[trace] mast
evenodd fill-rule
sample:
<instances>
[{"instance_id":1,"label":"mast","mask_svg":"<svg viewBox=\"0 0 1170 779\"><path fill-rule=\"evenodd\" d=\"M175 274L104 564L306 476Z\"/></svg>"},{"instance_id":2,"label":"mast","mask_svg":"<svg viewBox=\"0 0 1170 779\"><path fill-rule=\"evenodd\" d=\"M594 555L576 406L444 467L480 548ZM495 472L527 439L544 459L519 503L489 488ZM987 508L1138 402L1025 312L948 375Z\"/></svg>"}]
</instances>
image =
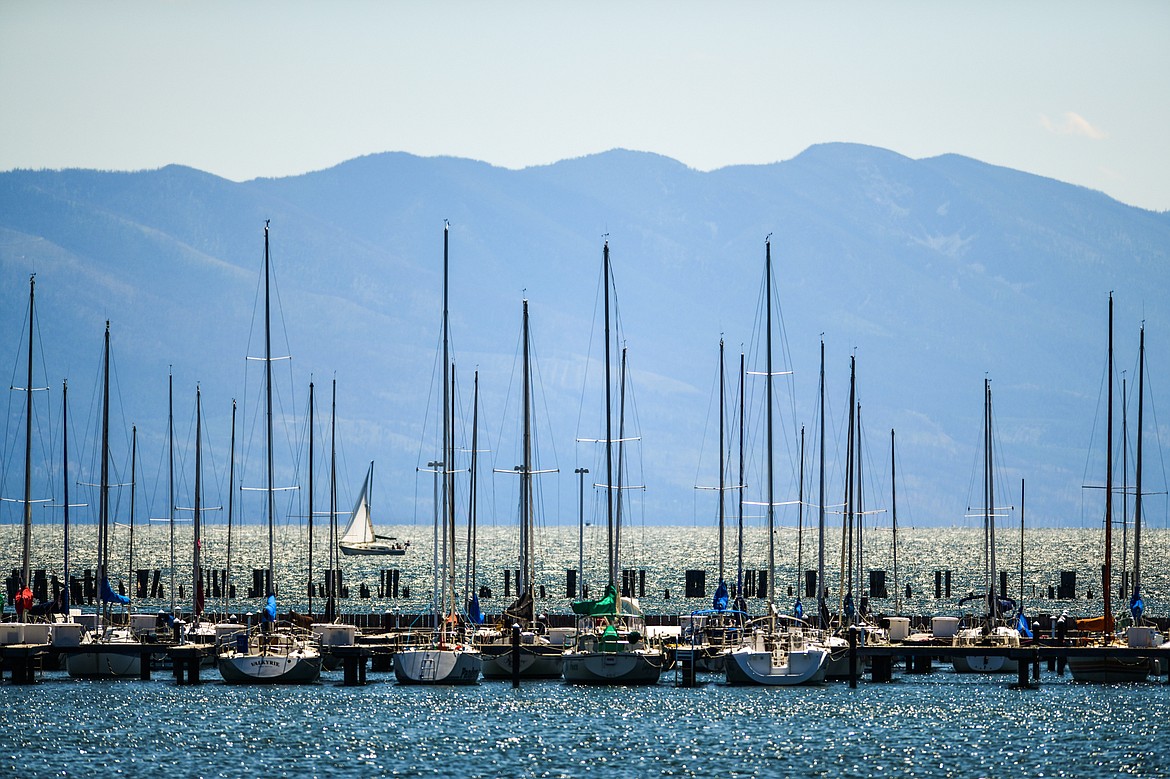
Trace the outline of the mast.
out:
<instances>
[{"instance_id":1,"label":"mast","mask_svg":"<svg viewBox=\"0 0 1170 779\"><path fill-rule=\"evenodd\" d=\"M1112 613L1111 575L1112 571L1112 517L1113 453L1112 449L1113 429L1113 298L1110 292L1108 311L1108 357L1107 380L1108 385L1107 448L1106 497L1105 512L1105 557L1103 575L1104 613L1104 630L1107 640L1112 631L1113 622Z\"/></svg>"},{"instance_id":2,"label":"mast","mask_svg":"<svg viewBox=\"0 0 1170 779\"><path fill-rule=\"evenodd\" d=\"M890 448L891 462L891 496L892 518L893 558L893 578L895 594L895 610L897 614L901 615L902 597L899 587L897 553L897 534L898 530L897 519L896 484L895 434L895 429L891 429L890 438L891 444Z\"/></svg>"},{"instance_id":3,"label":"mast","mask_svg":"<svg viewBox=\"0 0 1170 779\"><path fill-rule=\"evenodd\" d=\"M449 402L451 392L449 370L449 320L448 315L449 293L449 224L445 219L444 230L442 323L442 374L443 378L442 399L442 451L440 468L442 472L442 500L441 509L445 543L445 529L448 488L448 472L452 464L449 455L450 428L451 424ZM439 586L442 576L438 563L438 551L439 517L436 517L435 538L436 559L435 564L434 601L433 605L436 630L440 625L440 614L443 610ZM446 563L445 551L442 564Z\"/></svg>"},{"instance_id":4,"label":"mast","mask_svg":"<svg viewBox=\"0 0 1170 779\"><path fill-rule=\"evenodd\" d=\"M825 500L825 355L823 335L820 344L819 415L820 438L819 465L818 528L818 559L817 592L818 618L821 628L828 628L825 601L825 537L826 525Z\"/></svg>"},{"instance_id":5,"label":"mast","mask_svg":"<svg viewBox=\"0 0 1170 779\"><path fill-rule=\"evenodd\" d=\"M268 575L269 579L266 596L275 596L274 544L275 514L273 431L272 369L270 312L270 266L269 221L266 220L264 233L265 241L265 376L266 402L267 480L268 550Z\"/></svg>"},{"instance_id":6,"label":"mast","mask_svg":"<svg viewBox=\"0 0 1170 779\"><path fill-rule=\"evenodd\" d=\"M864 576L863 551L864 496L863 485L863 454L861 404L857 404L857 422L855 455L856 459L855 482L854 487L856 496L855 501L856 547L855 545L856 573L855 582L860 594L864 593L866 584ZM857 606L860 614L861 600L859 596Z\"/></svg>"},{"instance_id":7,"label":"mast","mask_svg":"<svg viewBox=\"0 0 1170 779\"><path fill-rule=\"evenodd\" d=\"M197 384L196 413L195 453L195 478L193 510L193 587L192 591L193 603L193 622L197 623L203 609L202 572L201 565L201 522L202 500L202 464L201 441L201 390Z\"/></svg>"},{"instance_id":8,"label":"mast","mask_svg":"<svg viewBox=\"0 0 1170 779\"><path fill-rule=\"evenodd\" d=\"M225 601L225 615L230 612L231 598L230 594L231 582L231 565L233 512L234 504L235 459L236 401L233 397L232 407L231 438L229 460L229 489L227 539L227 546L224 595Z\"/></svg>"},{"instance_id":9,"label":"mast","mask_svg":"<svg viewBox=\"0 0 1170 779\"><path fill-rule=\"evenodd\" d=\"M1024 531L1025 527L1024 520L1024 506L1025 480L1021 478L1020 501L1020 568L1019 591L1019 602L1018 609L1021 614L1023 613L1024 583Z\"/></svg>"},{"instance_id":10,"label":"mast","mask_svg":"<svg viewBox=\"0 0 1170 779\"><path fill-rule=\"evenodd\" d=\"M330 442L331 440L330 467L329 539L328 576L326 611L327 622L333 622L336 616L337 600L337 575L336 570L339 566L339 557L337 551L338 537L336 522L337 509L336 452L336 377L332 382Z\"/></svg>"},{"instance_id":11,"label":"mast","mask_svg":"<svg viewBox=\"0 0 1170 779\"><path fill-rule=\"evenodd\" d=\"M33 348L34 309L35 301L35 273L30 276L29 311L29 332L27 362L27 377L25 389L26 397L26 423L25 427L26 437L25 461L24 504L22 536L22 587L31 587L30 570L32 515L31 481L32 475L31 458L32 442Z\"/></svg>"},{"instance_id":12,"label":"mast","mask_svg":"<svg viewBox=\"0 0 1170 779\"><path fill-rule=\"evenodd\" d=\"M313 611L312 604L314 587L313 568L314 512L314 426L315 392L314 383L311 379L309 387L309 454L308 479L308 613L311 618Z\"/></svg>"},{"instance_id":13,"label":"mast","mask_svg":"<svg viewBox=\"0 0 1170 779\"><path fill-rule=\"evenodd\" d=\"M447 461L452 467L448 469L447 489L448 489L447 511L445 515L444 540L445 606L443 611L448 615L455 613L455 518L456 504L454 470L455 455L454 423L455 417L456 389L455 381L456 375L454 362L450 365L451 381L451 400L450 413L451 435L449 439L450 446ZM448 624L444 620L444 627Z\"/></svg>"},{"instance_id":14,"label":"mast","mask_svg":"<svg viewBox=\"0 0 1170 779\"><path fill-rule=\"evenodd\" d=\"M534 582L532 567L533 540L532 505L531 409L531 395L529 325L528 302L526 298L522 304L522 338L523 342L522 363L523 410L522 453L523 460L520 490L521 571L524 590L518 594L525 592L531 592Z\"/></svg>"},{"instance_id":15,"label":"mast","mask_svg":"<svg viewBox=\"0 0 1170 779\"><path fill-rule=\"evenodd\" d=\"M990 613L993 617L998 614L999 608L996 579L997 574L995 532L994 483L994 467L992 421L992 400L990 384L990 380L986 378L986 434L987 438L986 443L987 471L986 479L987 487L987 507L986 511L988 534L988 574L990 605Z\"/></svg>"},{"instance_id":16,"label":"mast","mask_svg":"<svg viewBox=\"0 0 1170 779\"><path fill-rule=\"evenodd\" d=\"M719 534L719 584L725 584L725 445L724 441L725 433L725 374L724 339L720 338L719 403L719 493L718 508Z\"/></svg>"},{"instance_id":17,"label":"mast","mask_svg":"<svg viewBox=\"0 0 1170 779\"><path fill-rule=\"evenodd\" d=\"M606 447L606 489L607 511L608 573L608 583L616 588L616 562L614 510L612 447L613 440L612 431L611 364L610 306L609 297L610 275L608 239L603 245L603 262L605 365ZM620 592L618 601L620 605Z\"/></svg>"},{"instance_id":18,"label":"mast","mask_svg":"<svg viewBox=\"0 0 1170 779\"><path fill-rule=\"evenodd\" d=\"M1134 510L1134 541L1133 592L1136 596L1140 592L1141 579L1140 572L1142 485L1143 452L1144 366L1144 322L1140 330L1139 345L1138 409L1138 426L1135 471L1135 490L1136 494Z\"/></svg>"},{"instance_id":19,"label":"mast","mask_svg":"<svg viewBox=\"0 0 1170 779\"><path fill-rule=\"evenodd\" d=\"M175 551L175 524L174 469L174 440L173 417L173 373L169 371L168 377L168 498L169 549L170 555L170 607L172 616L176 611L176 574Z\"/></svg>"},{"instance_id":20,"label":"mast","mask_svg":"<svg viewBox=\"0 0 1170 779\"><path fill-rule=\"evenodd\" d=\"M69 527L70 529L69 512L68 437L68 421L67 380L63 380L62 403L63 455L62 461L63 465L64 512L63 531L64 538L63 543L63 581L64 585L63 600L63 605L66 615L69 614L70 600Z\"/></svg>"},{"instance_id":21,"label":"mast","mask_svg":"<svg viewBox=\"0 0 1170 779\"><path fill-rule=\"evenodd\" d=\"M845 483L845 510L842 517L841 562L840 568L841 582L841 591L839 595L839 614L843 619L845 607L845 596L852 597L852 542L853 511L854 445L856 396L855 379L855 355L850 356L850 384Z\"/></svg>"},{"instance_id":22,"label":"mast","mask_svg":"<svg viewBox=\"0 0 1170 779\"><path fill-rule=\"evenodd\" d=\"M101 456L99 498L99 582L108 582L108 537L109 503L109 391L110 335L109 322L107 319L104 340L104 357L102 411ZM103 600L102 608L103 614L108 619L109 605Z\"/></svg>"},{"instance_id":23,"label":"mast","mask_svg":"<svg viewBox=\"0 0 1170 779\"><path fill-rule=\"evenodd\" d=\"M770 608L775 602L775 520L773 442L773 414L772 389L773 375L772 348L771 271L770 238L766 238L765 244L766 249L766 393L767 459L767 511L769 542L768 547L768 600Z\"/></svg>"}]
</instances>

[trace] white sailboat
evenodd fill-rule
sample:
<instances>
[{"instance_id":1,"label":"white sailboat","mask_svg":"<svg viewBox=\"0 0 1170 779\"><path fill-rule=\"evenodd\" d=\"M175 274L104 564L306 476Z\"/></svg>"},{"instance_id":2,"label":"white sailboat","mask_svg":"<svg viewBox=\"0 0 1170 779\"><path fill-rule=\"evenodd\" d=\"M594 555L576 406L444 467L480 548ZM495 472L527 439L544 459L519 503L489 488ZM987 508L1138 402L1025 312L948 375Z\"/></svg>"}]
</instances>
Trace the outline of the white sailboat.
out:
<instances>
[{"instance_id":1,"label":"white sailboat","mask_svg":"<svg viewBox=\"0 0 1170 779\"><path fill-rule=\"evenodd\" d=\"M968 650L982 648L998 650L1018 648L1020 644L1020 632L1002 618L1002 612L1011 610L996 585L996 553L995 530L998 509L994 505L994 467L992 425L992 397L989 379L985 379L984 458L984 504L983 513L984 535L984 594L976 597L987 606L987 614L981 625L960 629L952 639L952 647ZM952 655L952 664L955 671L962 673L985 673L1014 672L1018 670L1018 662L1002 654L974 655Z\"/></svg>"},{"instance_id":2,"label":"white sailboat","mask_svg":"<svg viewBox=\"0 0 1170 779\"><path fill-rule=\"evenodd\" d=\"M630 685L635 684L654 684L659 681L663 660L662 652L646 643L645 620L636 599L620 596L616 583L620 565L620 510L615 511L615 506L620 506L620 487L616 487L613 463L613 446L611 402L611 380L609 288L611 284L608 241L603 250L606 410L606 467L608 582L605 592L600 600L575 602L572 606L579 619L574 645L562 654L562 673L566 681L574 683Z\"/></svg>"},{"instance_id":3,"label":"white sailboat","mask_svg":"<svg viewBox=\"0 0 1170 779\"><path fill-rule=\"evenodd\" d=\"M217 647L217 665L224 682L236 684L299 684L316 682L320 676L322 661L317 639L312 633L287 625L278 625L276 621L276 584L274 560L275 496L273 444L272 366L271 344L269 227L266 221L264 266L265 282L265 358L267 485L266 489L268 526L268 592L260 623L245 630L223 635Z\"/></svg>"},{"instance_id":4,"label":"white sailboat","mask_svg":"<svg viewBox=\"0 0 1170 779\"><path fill-rule=\"evenodd\" d=\"M772 686L788 686L820 682L824 679L826 662L829 654L825 648L814 642L803 621L780 615L775 607L775 511L773 468L773 418L772 385L773 375L771 333L771 269L770 240L766 240L766 264L765 268L766 340L767 500L768 532L769 539L768 602L769 614L747 623L741 643L726 654L723 665L727 683Z\"/></svg>"},{"instance_id":5,"label":"white sailboat","mask_svg":"<svg viewBox=\"0 0 1170 779\"><path fill-rule=\"evenodd\" d=\"M344 555L404 555L406 551L405 546L392 537L376 536L371 517L369 496L372 489L372 483L374 463L371 461L365 480L353 509L346 529L338 542L338 547Z\"/></svg>"},{"instance_id":6,"label":"white sailboat","mask_svg":"<svg viewBox=\"0 0 1170 779\"><path fill-rule=\"evenodd\" d=\"M430 646L407 647L395 653L393 659L395 676L399 684L429 684L462 685L478 683L482 668L482 658L466 639L455 606L454 581L454 450L452 430L453 421L450 400L452 394L449 356L448 309L449 272L449 225L444 224L442 340L443 397L442 432L443 461L432 464L442 476L442 497L435 502L434 532L433 536L435 585L433 591L434 634ZM443 556L440 562L440 537L442 541Z\"/></svg>"}]
</instances>

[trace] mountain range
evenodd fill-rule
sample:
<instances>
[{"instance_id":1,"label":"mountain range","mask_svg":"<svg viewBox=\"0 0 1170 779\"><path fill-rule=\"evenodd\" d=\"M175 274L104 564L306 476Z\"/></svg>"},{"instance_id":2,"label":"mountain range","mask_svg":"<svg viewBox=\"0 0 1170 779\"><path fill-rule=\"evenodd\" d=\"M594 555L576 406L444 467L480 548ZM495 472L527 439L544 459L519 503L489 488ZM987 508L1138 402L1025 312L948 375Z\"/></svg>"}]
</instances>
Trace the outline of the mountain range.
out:
<instances>
[{"instance_id":1,"label":"mountain range","mask_svg":"<svg viewBox=\"0 0 1170 779\"><path fill-rule=\"evenodd\" d=\"M997 504L1019 506L1025 480L1028 524L1093 526L1103 515L1104 460L1108 295L1116 300L1116 380L1134 409L1139 326L1147 327L1146 490L1166 490L1157 413L1164 406L1170 321L1170 215L1124 205L1099 192L954 155L915 160L874 147L825 143L784 162L698 171L656 154L619 150L516 171L465 159L379 153L305 175L237 183L179 165L139 172L22 170L0 173L0 358L10 363L13 387L25 386L29 276L36 273L35 384L53 389L36 397L35 498L60 492L60 382L70 379L72 480L93 482L102 333L109 319L115 372L115 461L126 476L131 424L138 428L141 494L154 517L165 511L169 373L173 375L179 495L190 494L195 387L201 386L213 504L225 493L232 398L240 403L237 479L246 486L261 483L263 455L260 364L244 358L263 355L262 272L267 221L275 283L274 352L293 359L274 363L279 419L278 481L306 483L307 388L315 382L316 506L326 505L332 382L335 378L339 510L355 497L368 461L375 461L375 523L430 523L438 432L444 224L450 222L450 332L456 375L458 469L468 468L476 370L480 522L510 522L516 513L516 478L489 473L519 464L521 299L530 300L534 362L536 467L559 472L537 477L543 522L576 523L580 467L590 468L588 484L605 483L601 446L577 440L603 438L602 245L611 249L615 316L614 403L618 411L617 347L628 348L623 481L633 522L684 524L715 522L716 492L694 490L719 482L719 343L726 346L726 486L738 483L739 353L745 352L745 498L758 503L763 493L764 258L767 238L773 259L775 386L778 520L815 522L818 497L820 343L825 349L827 505L842 503L851 356L856 358L866 505L876 525L890 524L890 430L895 430L899 523L968 525L982 501L983 385L993 383ZM21 497L24 394L12 392L3 453L4 497ZM1160 494L1145 501L1149 520L1165 526L1167 500ZM586 521L599 522L597 490L591 489ZM1130 477L1137 422L1127 416ZM799 489L801 426L805 429L804 492ZM6 502L1 522L18 521L19 509ZM736 492L729 492L726 512L734 522Z\"/></svg>"}]
</instances>

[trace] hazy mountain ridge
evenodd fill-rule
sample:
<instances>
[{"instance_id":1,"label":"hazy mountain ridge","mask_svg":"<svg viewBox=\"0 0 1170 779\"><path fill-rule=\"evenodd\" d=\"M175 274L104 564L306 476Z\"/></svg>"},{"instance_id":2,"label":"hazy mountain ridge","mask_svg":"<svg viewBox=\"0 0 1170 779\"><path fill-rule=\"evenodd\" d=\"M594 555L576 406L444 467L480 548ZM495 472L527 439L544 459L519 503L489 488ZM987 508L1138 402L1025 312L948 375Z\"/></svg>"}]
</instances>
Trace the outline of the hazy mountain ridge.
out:
<instances>
[{"instance_id":1,"label":"hazy mountain ridge","mask_svg":"<svg viewBox=\"0 0 1170 779\"><path fill-rule=\"evenodd\" d=\"M420 488L413 468L433 455L423 443L437 412L427 409L438 337L443 218L452 222L452 327L463 407L470 403L471 370L480 365L484 422L492 426L502 468L515 465L511 428L500 419L514 362L522 289L531 301L551 443L562 470L547 498L549 520L576 518L574 466L596 467L573 437L597 437L594 390L580 411L586 351L593 342L591 382L600 356L600 324L594 321L603 234L608 233L639 413L647 521L705 520L714 510L691 486L716 478L715 419L708 420L720 333L726 334L728 375L734 378L741 343L753 353L765 234L772 233L775 272L796 396L783 401L783 463L776 494L792 494L797 425L814 426L818 339L825 333L833 462L842 451L849 353L857 348L864 416L876 469L888 468L888 430L899 429L899 508L916 521L961 521L979 430L983 375L992 375L1006 481L1029 478L1029 516L1039 521L1081 521L1080 485L1090 443L1104 362L1106 294L1116 289L1119 369L1135 370L1137 325L1144 317L1151 346L1170 328L1170 216L1126 206L1096 192L950 154L918 161L872 147L825 143L782 163L699 172L662 156L619 150L516 171L467 160L387 152L301 176L234 183L180 165L139 173L22 171L0 174L5 359L18 360L28 273L35 271L48 381L92 384L103 319L110 317L128 410L154 458L165 434L167 365L175 365L176 401L191 405L196 380L203 384L210 433L225 452L230 398L243 392L246 340L254 321L264 219L271 219L274 262L299 394L289 411L301 414L310 370L321 389L336 372L339 383L339 440L350 454L350 481L359 481L364 460L379 460L378 504L389 522L418 514L413 501L429 504L429 482ZM502 496L492 511L505 520L512 508ZM759 423L753 420L754 466L758 474Z\"/></svg>"}]
</instances>

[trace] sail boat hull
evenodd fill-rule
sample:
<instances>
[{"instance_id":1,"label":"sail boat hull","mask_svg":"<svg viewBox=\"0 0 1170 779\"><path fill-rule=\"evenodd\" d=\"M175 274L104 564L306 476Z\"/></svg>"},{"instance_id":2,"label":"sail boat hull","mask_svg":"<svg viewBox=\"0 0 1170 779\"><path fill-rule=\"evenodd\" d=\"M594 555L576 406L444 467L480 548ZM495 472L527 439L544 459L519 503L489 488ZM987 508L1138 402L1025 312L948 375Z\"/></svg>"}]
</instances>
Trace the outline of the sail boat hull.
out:
<instances>
[{"instance_id":1,"label":"sail boat hull","mask_svg":"<svg viewBox=\"0 0 1170 779\"><path fill-rule=\"evenodd\" d=\"M584 684L629 685L658 683L662 666L662 654L655 652L570 652L562 654L562 672L566 682Z\"/></svg>"},{"instance_id":2,"label":"sail boat hull","mask_svg":"<svg viewBox=\"0 0 1170 779\"><path fill-rule=\"evenodd\" d=\"M120 629L108 630L106 636L97 640L87 638L80 643L80 650L71 651L66 658L66 668L71 678L96 679L139 678L141 674L142 655L146 647L134 639L130 632Z\"/></svg>"},{"instance_id":3,"label":"sail boat hull","mask_svg":"<svg viewBox=\"0 0 1170 779\"><path fill-rule=\"evenodd\" d=\"M780 653L760 651L747 647L741 647L727 654L724 659L725 678L728 684L736 685L789 686L818 683L824 681L829 653L826 649L810 647L802 650Z\"/></svg>"},{"instance_id":4,"label":"sail boat hull","mask_svg":"<svg viewBox=\"0 0 1170 779\"><path fill-rule=\"evenodd\" d=\"M469 685L478 683L482 668L482 658L478 653L455 649L421 648L401 650L393 656L393 665L396 679L399 684Z\"/></svg>"},{"instance_id":5,"label":"sail boat hull","mask_svg":"<svg viewBox=\"0 0 1170 779\"><path fill-rule=\"evenodd\" d=\"M283 653L248 652L236 653L233 649L222 653L218 656L217 665L223 680L230 684L305 684L317 682L320 676L322 664L320 653L312 649L302 649Z\"/></svg>"},{"instance_id":6,"label":"sail boat hull","mask_svg":"<svg viewBox=\"0 0 1170 779\"><path fill-rule=\"evenodd\" d=\"M348 556L358 555L365 556L387 555L396 556L405 555L405 549L387 542L353 543L339 542L338 546L342 553Z\"/></svg>"},{"instance_id":7,"label":"sail boat hull","mask_svg":"<svg viewBox=\"0 0 1170 779\"><path fill-rule=\"evenodd\" d=\"M1150 658L1141 658L1131 659L1108 656L1086 656L1069 659L1067 664L1074 681L1094 683L1122 683L1143 682L1148 680L1152 665Z\"/></svg>"},{"instance_id":8,"label":"sail boat hull","mask_svg":"<svg viewBox=\"0 0 1170 779\"><path fill-rule=\"evenodd\" d=\"M522 679L558 679L562 677L563 655L561 648L546 644L542 645L521 646L519 657L519 674ZM508 679L512 677L513 650L509 644L480 646L480 650L483 657L482 675L486 679Z\"/></svg>"}]
</instances>

